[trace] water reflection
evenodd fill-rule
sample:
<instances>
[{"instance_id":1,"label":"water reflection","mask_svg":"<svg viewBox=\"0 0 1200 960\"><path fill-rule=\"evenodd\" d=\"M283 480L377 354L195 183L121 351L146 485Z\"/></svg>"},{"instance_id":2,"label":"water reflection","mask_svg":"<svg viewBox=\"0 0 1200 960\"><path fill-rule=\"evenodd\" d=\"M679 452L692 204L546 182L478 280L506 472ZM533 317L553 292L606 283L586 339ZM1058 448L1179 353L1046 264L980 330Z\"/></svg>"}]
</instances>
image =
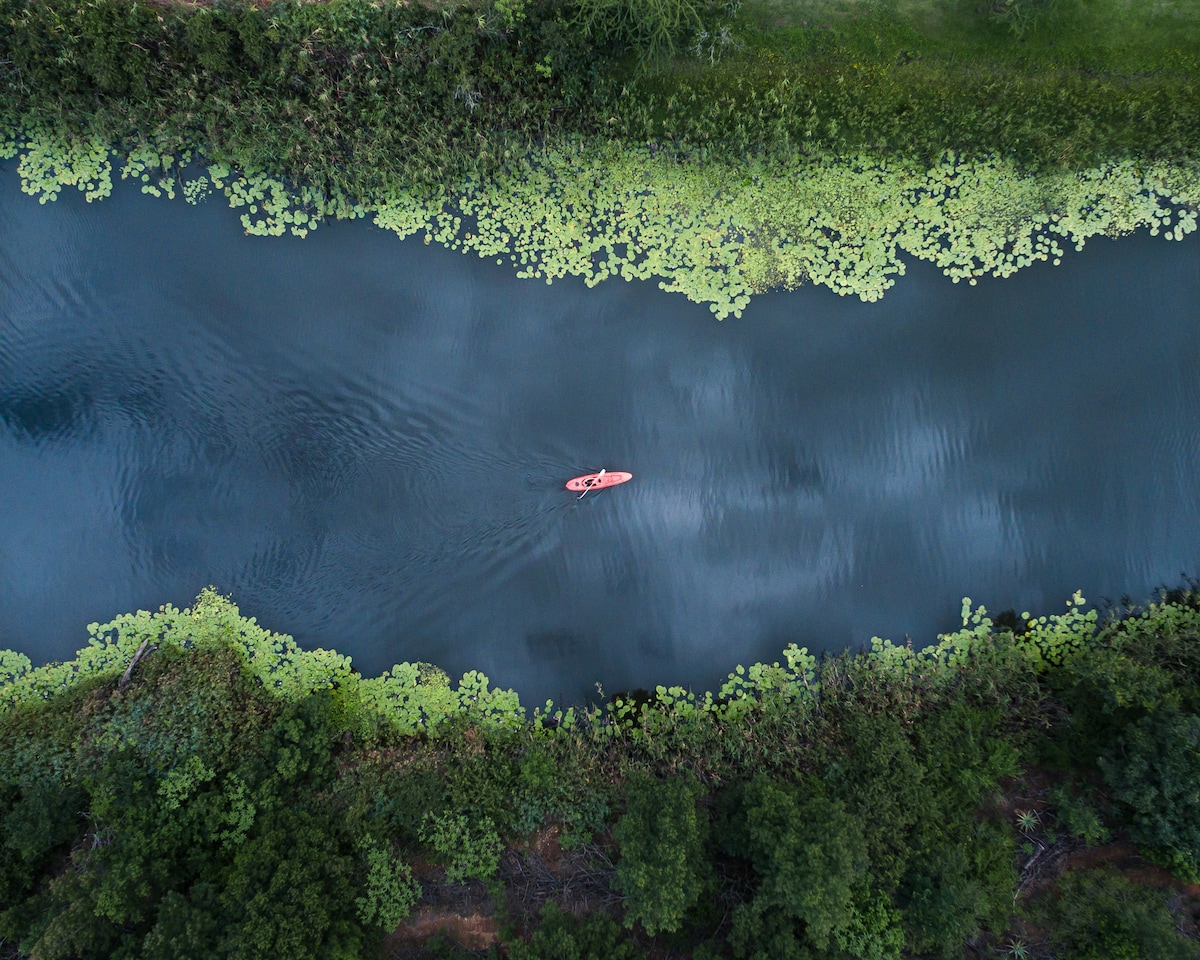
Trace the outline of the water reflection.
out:
<instances>
[{"instance_id":1,"label":"water reflection","mask_svg":"<svg viewBox=\"0 0 1200 960\"><path fill-rule=\"evenodd\" d=\"M866 305L817 290L766 297L727 323L646 284L530 284L491 264L396 240L363 224L324 227L306 241L244 239L228 210L154 201L127 190L94 207L68 196L45 208L19 194L10 169L0 189L0 479L7 519L0 531L0 642L42 659L66 656L84 641L83 625L135 607L187 602L206 583L233 594L245 612L309 645L335 646L372 674L406 658L435 661L453 674L477 667L533 701L665 683L712 684L737 662L774 658L788 641L832 649L879 634L925 638L952 625L964 592L991 606L1056 610L1076 587L1091 597L1142 594L1200 568L1200 376L1200 247L1143 237L1093 244L1059 268L1036 267L1012 279L959 288L920 265L880 304ZM633 471L634 482L577 501L561 487L567 477L603 467Z\"/></svg>"}]
</instances>

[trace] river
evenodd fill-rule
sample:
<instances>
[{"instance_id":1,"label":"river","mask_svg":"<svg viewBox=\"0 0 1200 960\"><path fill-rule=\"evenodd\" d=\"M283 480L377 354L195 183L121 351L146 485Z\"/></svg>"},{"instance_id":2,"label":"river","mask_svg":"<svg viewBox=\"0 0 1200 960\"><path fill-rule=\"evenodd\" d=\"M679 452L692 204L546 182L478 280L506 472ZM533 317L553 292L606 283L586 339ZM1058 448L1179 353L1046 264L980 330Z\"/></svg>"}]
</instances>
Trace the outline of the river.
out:
<instances>
[{"instance_id":1,"label":"river","mask_svg":"<svg viewBox=\"0 0 1200 960\"><path fill-rule=\"evenodd\" d=\"M224 204L157 201L121 185L109 201L88 205L72 190L45 207L21 194L11 161L0 173L0 644L42 661L66 658L87 641L85 624L138 608L187 603L208 583L233 596L244 613L310 647L335 647L369 675L404 660L433 661L454 675L476 668L531 703L574 700L657 683L710 687L737 664L776 659L787 642L835 651L879 635L925 643L955 624L964 594L990 608L1056 612L1077 587L1092 601L1148 594L1200 570L1200 238L1095 240L1057 266L1035 265L1008 279L955 285L927 264L915 264L880 303L866 304L816 288L758 297L739 320L715 321L707 310L647 284L519 281L509 267L391 236L363 222L325 225L305 240L247 238ZM569 477L602 468L633 472L632 482L579 499L562 488Z\"/></svg>"}]
</instances>

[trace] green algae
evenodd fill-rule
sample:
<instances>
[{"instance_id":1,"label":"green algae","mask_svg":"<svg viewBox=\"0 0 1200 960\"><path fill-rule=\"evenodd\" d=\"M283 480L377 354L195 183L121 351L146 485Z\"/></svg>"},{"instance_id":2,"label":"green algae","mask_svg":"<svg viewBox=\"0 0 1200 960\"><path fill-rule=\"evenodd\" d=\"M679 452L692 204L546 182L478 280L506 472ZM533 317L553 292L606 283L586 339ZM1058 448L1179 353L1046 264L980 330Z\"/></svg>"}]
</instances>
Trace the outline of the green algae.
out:
<instances>
[{"instance_id":1,"label":"green algae","mask_svg":"<svg viewBox=\"0 0 1200 960\"><path fill-rule=\"evenodd\" d=\"M931 262L953 281L974 283L983 276L1006 277L1038 261L1060 262L1067 246L1080 250L1092 236L1121 236L1139 229L1176 241L1196 230L1200 190L1200 166L1119 160L1079 172L1024 169L1010 158L945 155L933 166L869 157L811 157L789 154L735 161L652 148L567 141L525 157L488 180L470 179L443 189L397 191L371 201L290 183L261 170L213 164L195 174L191 154L174 155L158 144L143 144L121 158L121 177L141 182L142 192L174 199L178 188L190 203L220 192L251 236L305 236L326 220L367 217L402 238L421 235L424 241L512 264L518 276L546 281L576 276L591 286L611 278L656 280L661 288L707 305L717 317L739 316L756 293L815 284L868 301L879 300L905 271L905 256ZM74 186L90 201L111 194L114 154L95 139L75 143L38 131L2 141L9 156L18 155L22 190L45 203Z\"/></svg>"}]
</instances>

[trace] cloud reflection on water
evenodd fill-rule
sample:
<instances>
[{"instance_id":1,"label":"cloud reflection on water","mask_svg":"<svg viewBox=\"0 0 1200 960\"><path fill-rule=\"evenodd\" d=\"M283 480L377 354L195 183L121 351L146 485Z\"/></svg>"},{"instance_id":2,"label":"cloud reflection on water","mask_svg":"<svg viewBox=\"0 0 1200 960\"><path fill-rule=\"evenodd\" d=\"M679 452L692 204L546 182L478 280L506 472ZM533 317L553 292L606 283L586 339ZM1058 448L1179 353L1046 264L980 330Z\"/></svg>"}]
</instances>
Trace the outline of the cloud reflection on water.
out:
<instances>
[{"instance_id":1,"label":"cloud reflection on water","mask_svg":"<svg viewBox=\"0 0 1200 960\"><path fill-rule=\"evenodd\" d=\"M0 194L0 228L29 241L0 248L0 483L10 510L0 536L0 641L41 659L66 656L84 641L83 624L140 606L185 602L210 581L268 626L350 654L370 674L405 659L434 660L454 674L477 667L534 702L659 683L713 684L737 662L776 658L785 642L837 649L877 634L924 639L951 625L965 591L990 606L1056 610L1070 592L1138 595L1200 567L1199 325L1196 244L1130 239L1006 280L959 288L919 265L880 303L867 305L812 290L763 297L740 319L717 324L702 310L646 285L517 282L504 268L394 239L361 224L324 227L305 242L242 239L229 212L156 202L127 192L91 208L68 197L44 208L19 195L8 173ZM572 474L602 467L632 470L634 482L577 501L561 487Z\"/></svg>"}]
</instances>

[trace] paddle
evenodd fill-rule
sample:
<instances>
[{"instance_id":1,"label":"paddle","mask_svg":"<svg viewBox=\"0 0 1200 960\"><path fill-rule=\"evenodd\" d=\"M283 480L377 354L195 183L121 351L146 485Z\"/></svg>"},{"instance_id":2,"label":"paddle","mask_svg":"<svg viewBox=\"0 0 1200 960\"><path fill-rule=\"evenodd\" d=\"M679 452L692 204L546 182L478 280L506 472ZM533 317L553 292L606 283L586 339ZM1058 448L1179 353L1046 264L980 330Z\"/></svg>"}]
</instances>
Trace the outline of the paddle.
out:
<instances>
[{"instance_id":1,"label":"paddle","mask_svg":"<svg viewBox=\"0 0 1200 960\"><path fill-rule=\"evenodd\" d=\"M593 481L586 488L577 500L582 500L593 486L597 485L606 472L606 468L602 468Z\"/></svg>"}]
</instances>

